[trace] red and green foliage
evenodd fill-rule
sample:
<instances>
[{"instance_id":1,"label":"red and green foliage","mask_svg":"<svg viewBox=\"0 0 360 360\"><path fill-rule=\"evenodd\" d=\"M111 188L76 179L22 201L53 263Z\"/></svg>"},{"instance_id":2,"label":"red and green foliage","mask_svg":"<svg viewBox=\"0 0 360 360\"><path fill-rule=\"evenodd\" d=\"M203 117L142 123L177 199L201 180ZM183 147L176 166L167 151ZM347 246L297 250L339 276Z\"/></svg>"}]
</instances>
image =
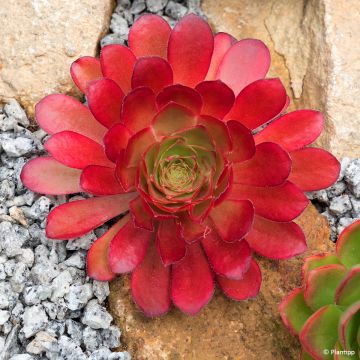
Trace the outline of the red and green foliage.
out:
<instances>
[{"instance_id":1,"label":"red and green foliage","mask_svg":"<svg viewBox=\"0 0 360 360\"><path fill-rule=\"evenodd\" d=\"M303 284L301 288L297 288L284 299L279 308L282 319L292 334L298 335L303 349L303 359L327 360L332 359L340 360L359 359L360 339L360 221L356 221L342 232L337 242L336 254L320 254L306 258L303 267Z\"/></svg>"},{"instance_id":2,"label":"red and green foliage","mask_svg":"<svg viewBox=\"0 0 360 360\"><path fill-rule=\"evenodd\" d=\"M88 106L68 96L59 94L47 96L36 105L36 117L39 124L51 136L44 146L51 156L30 160L24 168L21 177L24 184L34 191L47 194L67 194L87 192L92 198L66 203L52 210L47 220L47 237L54 239L72 239L82 235L129 210L129 214L113 223L113 227L94 243L88 254L88 275L99 280L111 280L116 274L132 272L131 285L134 300L147 316L166 314L172 302L185 313L194 315L211 299L216 281L228 297L239 300L257 296L261 282L261 273L252 255L252 251L273 259L289 258L303 252L307 246L302 229L292 221L306 208L308 201L303 192L326 188L336 180L339 172L339 162L326 151L308 146L319 136L323 128L323 117L318 111L300 110L284 114L289 103L284 86L279 79L265 79L270 63L270 52L261 41L249 39L238 41L226 33L213 34L208 24L196 15L184 16L173 29L159 16L145 14L134 23L129 35L129 46L110 45L103 48L99 59L88 57L79 58L71 67L71 74L76 84L85 94Z\"/></svg>"}]
</instances>

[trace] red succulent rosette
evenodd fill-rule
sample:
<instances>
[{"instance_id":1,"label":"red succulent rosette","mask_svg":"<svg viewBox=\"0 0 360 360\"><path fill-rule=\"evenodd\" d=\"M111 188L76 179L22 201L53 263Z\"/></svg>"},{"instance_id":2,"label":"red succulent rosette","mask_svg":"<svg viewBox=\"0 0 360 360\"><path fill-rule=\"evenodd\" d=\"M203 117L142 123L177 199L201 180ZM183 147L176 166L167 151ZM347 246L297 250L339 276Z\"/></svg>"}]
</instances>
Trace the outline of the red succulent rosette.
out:
<instances>
[{"instance_id":1,"label":"red succulent rosette","mask_svg":"<svg viewBox=\"0 0 360 360\"><path fill-rule=\"evenodd\" d=\"M173 30L160 16L144 15L135 22L129 33L129 46L110 45L103 48L99 60L92 57L79 58L71 67L71 74L76 84L86 95L88 107L67 95L49 95L39 102L36 108L37 122L51 136L44 145L51 156L30 160L24 168L21 177L24 184L34 191L47 194L67 194L86 192L94 197L61 205L50 211L46 227L47 237L54 239L69 239L81 236L128 210L129 214L119 220L93 244L88 254L88 275L99 280L110 280L118 273L132 272L131 285L134 300L147 316L155 316L167 312L172 302L185 313L194 315L212 298L215 280L227 296L237 300L253 297L259 292L262 274L251 255L253 251L273 259L288 258L305 251L306 243L302 229L292 221L304 210L309 202L303 192L329 187L338 178L339 162L325 150L307 147L320 135L323 128L323 116L318 112L306 109L284 115L289 100L280 79L264 79L271 63L269 51L261 41L249 39L237 41L227 33L213 34L208 24L198 16L189 15L180 20Z\"/></svg>"}]
</instances>

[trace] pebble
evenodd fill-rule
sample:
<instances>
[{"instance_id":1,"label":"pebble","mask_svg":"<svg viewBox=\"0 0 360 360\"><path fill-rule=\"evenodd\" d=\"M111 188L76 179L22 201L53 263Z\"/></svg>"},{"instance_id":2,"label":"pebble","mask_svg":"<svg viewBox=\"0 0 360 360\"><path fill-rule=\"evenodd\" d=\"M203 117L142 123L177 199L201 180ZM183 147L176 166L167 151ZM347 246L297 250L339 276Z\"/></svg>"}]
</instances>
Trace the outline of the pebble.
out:
<instances>
[{"instance_id":1,"label":"pebble","mask_svg":"<svg viewBox=\"0 0 360 360\"><path fill-rule=\"evenodd\" d=\"M18 138L3 140L1 143L2 147L6 154L10 157L18 157L30 154L33 149L33 140L28 138L22 137L16 137Z\"/></svg>"},{"instance_id":2,"label":"pebble","mask_svg":"<svg viewBox=\"0 0 360 360\"><path fill-rule=\"evenodd\" d=\"M82 323L89 326L94 329L104 329L109 328L112 321L112 316L107 312L105 308L98 303L97 300L94 299L89 301L85 308L84 314L82 318Z\"/></svg>"},{"instance_id":3,"label":"pebble","mask_svg":"<svg viewBox=\"0 0 360 360\"><path fill-rule=\"evenodd\" d=\"M42 305L35 305L26 308L24 312L23 321L23 327L22 329L26 338L28 338L34 335L39 331L45 329L48 322L48 318L45 310Z\"/></svg>"},{"instance_id":4,"label":"pebble","mask_svg":"<svg viewBox=\"0 0 360 360\"><path fill-rule=\"evenodd\" d=\"M179 19L187 14L188 10L185 6L179 3L170 0L167 5L165 9L165 14L175 20L179 20Z\"/></svg>"},{"instance_id":5,"label":"pebble","mask_svg":"<svg viewBox=\"0 0 360 360\"><path fill-rule=\"evenodd\" d=\"M168 2L168 0L146 0L146 5L148 10L153 13L157 13L160 11L164 9Z\"/></svg>"}]
</instances>

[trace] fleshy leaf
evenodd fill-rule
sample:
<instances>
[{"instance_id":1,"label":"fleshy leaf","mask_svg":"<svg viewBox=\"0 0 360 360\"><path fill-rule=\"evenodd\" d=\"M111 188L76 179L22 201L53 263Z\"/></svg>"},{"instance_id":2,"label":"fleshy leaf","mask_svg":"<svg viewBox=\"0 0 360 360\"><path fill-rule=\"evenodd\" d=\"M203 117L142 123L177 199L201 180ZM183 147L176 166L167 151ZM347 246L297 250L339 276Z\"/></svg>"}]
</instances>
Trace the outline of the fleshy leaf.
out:
<instances>
[{"instance_id":1,"label":"fleshy leaf","mask_svg":"<svg viewBox=\"0 0 360 360\"><path fill-rule=\"evenodd\" d=\"M201 114L215 117L221 119L228 113L232 106L234 102L235 98L233 91L225 84L218 80L213 81L205 81L200 83L196 86L196 90L198 91L201 96L203 101L203 105L201 110Z\"/></svg>"},{"instance_id":2,"label":"fleshy leaf","mask_svg":"<svg viewBox=\"0 0 360 360\"><path fill-rule=\"evenodd\" d=\"M304 282L306 282L308 275L311 271L323 266L335 264L341 264L341 262L337 256L336 255L328 254L318 254L316 255L310 256L305 258L304 263L302 269L302 273Z\"/></svg>"},{"instance_id":3,"label":"fleshy leaf","mask_svg":"<svg viewBox=\"0 0 360 360\"><path fill-rule=\"evenodd\" d=\"M53 94L45 97L36 105L35 110L36 119L40 126L44 130L49 134L54 134L63 131L73 131L88 137L98 142L101 142L107 129L96 120L88 108L77 100L69 96L61 94Z\"/></svg>"},{"instance_id":4,"label":"fleshy leaf","mask_svg":"<svg viewBox=\"0 0 360 360\"><path fill-rule=\"evenodd\" d=\"M298 335L303 327L308 318L314 313L308 306L305 302L304 297L304 292L302 288L297 288L290 293L286 298L284 298L279 306L279 310L282 320L289 330L293 335Z\"/></svg>"},{"instance_id":5,"label":"fleshy leaf","mask_svg":"<svg viewBox=\"0 0 360 360\"><path fill-rule=\"evenodd\" d=\"M202 245L216 274L224 276L230 279L239 280L243 278L244 274L248 271L251 260L251 251L249 246L245 240L236 241L232 243L226 243L217 235L216 231L212 231L207 236L202 239Z\"/></svg>"},{"instance_id":6,"label":"fleshy leaf","mask_svg":"<svg viewBox=\"0 0 360 360\"><path fill-rule=\"evenodd\" d=\"M101 197L96 197L83 200L78 200L63 204L53 209L48 215L46 227L46 236L52 239L70 239L78 237L85 234L125 211L129 208L129 202L136 197L136 193L129 193L127 194L113 195Z\"/></svg>"},{"instance_id":7,"label":"fleshy leaf","mask_svg":"<svg viewBox=\"0 0 360 360\"><path fill-rule=\"evenodd\" d=\"M87 272L88 276L96 280L103 281L109 281L113 279L117 275L112 272L108 261L108 257L109 245L111 241L118 232L124 225L128 221L129 217L125 216L118 221L105 233L93 243L87 254Z\"/></svg>"},{"instance_id":8,"label":"fleshy leaf","mask_svg":"<svg viewBox=\"0 0 360 360\"><path fill-rule=\"evenodd\" d=\"M315 311L326 305L333 304L335 303L335 293L336 289L340 283L344 276L346 272L346 268L342 265L338 264L329 265L323 266L311 271L308 275L307 280L305 285L304 296L307 305Z\"/></svg>"},{"instance_id":9,"label":"fleshy leaf","mask_svg":"<svg viewBox=\"0 0 360 360\"><path fill-rule=\"evenodd\" d=\"M360 285L359 287L360 279L360 265L357 265L349 270L345 277L342 280L338 287L337 287L335 296L336 302L339 306L344 306L346 307L360 300Z\"/></svg>"},{"instance_id":10,"label":"fleshy leaf","mask_svg":"<svg viewBox=\"0 0 360 360\"><path fill-rule=\"evenodd\" d=\"M260 289L261 283L261 273L260 269L258 265L254 259L252 259L249 269L245 274L243 278L239 280L235 280L220 276L217 276L217 281L224 294L230 298L237 301L244 300L255 297L258 293Z\"/></svg>"},{"instance_id":11,"label":"fleshy leaf","mask_svg":"<svg viewBox=\"0 0 360 360\"><path fill-rule=\"evenodd\" d=\"M241 91L235 100L233 107L225 117L225 119L232 120L237 120L250 129L255 129L273 119L281 113L287 101L286 90L279 79L262 79L251 83Z\"/></svg>"},{"instance_id":12,"label":"fleshy leaf","mask_svg":"<svg viewBox=\"0 0 360 360\"><path fill-rule=\"evenodd\" d=\"M86 95L88 102L89 107L91 111L97 120L103 125L108 128L109 128L115 124L120 122L120 113L122 101L124 94L120 87L112 80L103 78L98 80L93 81L89 84L87 88Z\"/></svg>"},{"instance_id":13,"label":"fleshy leaf","mask_svg":"<svg viewBox=\"0 0 360 360\"><path fill-rule=\"evenodd\" d=\"M149 206L139 195L138 197L131 201L130 204L130 210L135 226L151 231L153 230L153 225L151 208Z\"/></svg>"},{"instance_id":14,"label":"fleshy leaf","mask_svg":"<svg viewBox=\"0 0 360 360\"><path fill-rule=\"evenodd\" d=\"M249 160L239 163L234 164L233 168L234 170L234 183L238 183L246 185L261 186L274 186L282 184L289 176L291 169L291 160L287 152L286 152L278 145L274 143L263 143L256 146L256 151L254 156Z\"/></svg>"},{"instance_id":15,"label":"fleshy leaf","mask_svg":"<svg viewBox=\"0 0 360 360\"><path fill-rule=\"evenodd\" d=\"M183 106L198 115L202 107L202 99L199 93L192 88L178 84L175 85L169 86L165 88L159 93L157 97L156 102L159 108L160 109L164 107L168 104L172 102Z\"/></svg>"},{"instance_id":16,"label":"fleshy leaf","mask_svg":"<svg viewBox=\"0 0 360 360\"><path fill-rule=\"evenodd\" d=\"M291 181L303 191L313 191L326 188L333 184L337 180L340 170L340 166L338 160L328 152L319 148L305 148L289 153L292 161L292 168L289 177L289 181Z\"/></svg>"},{"instance_id":17,"label":"fleshy leaf","mask_svg":"<svg viewBox=\"0 0 360 360\"><path fill-rule=\"evenodd\" d=\"M270 53L267 47L262 41L254 39L244 39L235 43L225 54L218 68L216 78L221 80L233 90L236 96L245 86L259 79L264 78L270 66Z\"/></svg>"},{"instance_id":18,"label":"fleshy leaf","mask_svg":"<svg viewBox=\"0 0 360 360\"><path fill-rule=\"evenodd\" d=\"M90 165L113 166L113 163L106 157L105 150L102 145L87 137L71 131L63 131L53 135L48 139L44 145L45 149L58 161L65 165L73 168L82 169Z\"/></svg>"},{"instance_id":19,"label":"fleshy leaf","mask_svg":"<svg viewBox=\"0 0 360 360\"><path fill-rule=\"evenodd\" d=\"M130 131L122 124L116 124L107 132L104 138L105 152L107 156L111 161L115 162L121 150L125 149L127 147L128 141L131 136Z\"/></svg>"},{"instance_id":20,"label":"fleshy leaf","mask_svg":"<svg viewBox=\"0 0 360 360\"><path fill-rule=\"evenodd\" d=\"M338 323L342 312L336 305L329 305L323 307L320 309L308 319L300 333L300 342L307 352L316 359L333 360L333 354L325 354L324 349L334 349L338 338Z\"/></svg>"},{"instance_id":21,"label":"fleshy leaf","mask_svg":"<svg viewBox=\"0 0 360 360\"><path fill-rule=\"evenodd\" d=\"M100 56L101 65L104 76L113 80L118 84L122 91L126 94L131 90L131 80L133 69L135 64L136 58L132 52L128 47L122 45L116 44L111 44L103 47L101 51Z\"/></svg>"},{"instance_id":22,"label":"fleshy leaf","mask_svg":"<svg viewBox=\"0 0 360 360\"><path fill-rule=\"evenodd\" d=\"M102 77L102 74L100 62L97 58L89 56L81 57L72 63L70 70L71 76L74 82L79 89L85 94L87 87L90 82L97 79Z\"/></svg>"},{"instance_id":23,"label":"fleshy leaf","mask_svg":"<svg viewBox=\"0 0 360 360\"><path fill-rule=\"evenodd\" d=\"M358 347L357 339L358 331L360 323L360 301L353 303L350 307L345 310L340 319L339 326L339 338L342 348L346 350L358 351Z\"/></svg>"},{"instance_id":24,"label":"fleshy leaf","mask_svg":"<svg viewBox=\"0 0 360 360\"><path fill-rule=\"evenodd\" d=\"M25 186L35 192L52 195L70 194L74 193L81 192L80 181L81 170L70 168L60 163L51 157L38 157L27 162L24 166L21 173L21 181Z\"/></svg>"},{"instance_id":25,"label":"fleshy leaf","mask_svg":"<svg viewBox=\"0 0 360 360\"><path fill-rule=\"evenodd\" d=\"M194 86L205 78L209 68L214 45L213 35L210 27L207 22L198 16L190 14L183 17L176 25L172 31L169 39L168 50L168 59L174 73L174 83L178 83L189 86Z\"/></svg>"},{"instance_id":26,"label":"fleshy leaf","mask_svg":"<svg viewBox=\"0 0 360 360\"><path fill-rule=\"evenodd\" d=\"M124 125L131 131L135 133L149 126L152 120L156 113L155 95L151 89L146 87L141 87L143 88L138 88L130 92L124 99L122 107L122 111L121 118Z\"/></svg>"},{"instance_id":27,"label":"fleshy leaf","mask_svg":"<svg viewBox=\"0 0 360 360\"><path fill-rule=\"evenodd\" d=\"M250 230L253 223L254 213L254 209L250 201L244 200L228 200L226 199L217 206L212 209L210 216L218 233L222 239L227 242L233 242L242 239Z\"/></svg>"},{"instance_id":28,"label":"fleshy leaf","mask_svg":"<svg viewBox=\"0 0 360 360\"><path fill-rule=\"evenodd\" d=\"M274 221L285 222L292 221L304 211L309 202L306 196L294 185L286 181L284 184L273 187L257 187L237 184L233 184L227 198L241 200L248 199L254 204L255 212L258 215Z\"/></svg>"},{"instance_id":29,"label":"fleshy leaf","mask_svg":"<svg viewBox=\"0 0 360 360\"><path fill-rule=\"evenodd\" d=\"M156 238L156 246L161 258L164 265L167 266L177 262L181 260L185 256L186 248L184 239L178 236L177 232L175 231L176 227L175 219L167 219L159 222Z\"/></svg>"},{"instance_id":30,"label":"fleshy leaf","mask_svg":"<svg viewBox=\"0 0 360 360\"><path fill-rule=\"evenodd\" d=\"M302 253L307 250L307 246L305 236L301 228L294 222L281 223L268 220L259 216L255 216L253 227L251 232L247 235L246 239L252 249L262 256L272 259L287 259Z\"/></svg>"},{"instance_id":31,"label":"fleshy leaf","mask_svg":"<svg viewBox=\"0 0 360 360\"><path fill-rule=\"evenodd\" d=\"M360 264L360 219L346 228L340 235L337 241L336 248L336 252L342 263L349 268L355 265Z\"/></svg>"},{"instance_id":32,"label":"fleshy leaf","mask_svg":"<svg viewBox=\"0 0 360 360\"><path fill-rule=\"evenodd\" d=\"M263 130L256 134L255 138L256 144L264 142L273 142L278 144L288 151L298 150L311 143L316 140L322 131L324 124L324 120L323 116L320 112L312 110L298 110L287 114L274 121Z\"/></svg>"},{"instance_id":33,"label":"fleshy leaf","mask_svg":"<svg viewBox=\"0 0 360 360\"><path fill-rule=\"evenodd\" d=\"M170 283L170 267L165 267L162 263L153 243L148 248L145 258L138 267L136 267L131 276L131 290L134 301L147 316L153 317L163 315L170 309L171 303L169 291Z\"/></svg>"},{"instance_id":34,"label":"fleshy leaf","mask_svg":"<svg viewBox=\"0 0 360 360\"><path fill-rule=\"evenodd\" d=\"M85 191L91 194L99 196L106 195L119 194L124 192L123 188L118 181L115 175L115 168L95 165L90 165L85 168L82 172L80 180L81 188Z\"/></svg>"},{"instance_id":35,"label":"fleshy leaf","mask_svg":"<svg viewBox=\"0 0 360 360\"><path fill-rule=\"evenodd\" d=\"M175 305L183 312L190 315L195 315L209 302L213 295L214 289L214 282L212 273L205 256L199 244L196 243L191 245L187 246L187 251L183 260L173 265L172 269L171 290L171 297Z\"/></svg>"},{"instance_id":36,"label":"fleshy leaf","mask_svg":"<svg viewBox=\"0 0 360 360\"><path fill-rule=\"evenodd\" d=\"M161 17L157 15L148 14L144 14L135 21L129 32L128 40L130 48L137 57L148 56L159 56L166 59L167 53L168 40L171 32L171 29L167 22Z\"/></svg>"},{"instance_id":37,"label":"fleshy leaf","mask_svg":"<svg viewBox=\"0 0 360 360\"><path fill-rule=\"evenodd\" d=\"M156 94L160 91L166 86L171 85L173 81L173 76L171 67L167 61L159 57L143 57L138 59L135 65L132 77L132 88L143 87L149 87Z\"/></svg>"},{"instance_id":38,"label":"fleshy leaf","mask_svg":"<svg viewBox=\"0 0 360 360\"><path fill-rule=\"evenodd\" d=\"M108 259L111 270L115 273L125 273L133 271L143 260L147 251L152 236L152 232L136 227L131 219L121 228L121 229L112 240L109 247Z\"/></svg>"}]
</instances>

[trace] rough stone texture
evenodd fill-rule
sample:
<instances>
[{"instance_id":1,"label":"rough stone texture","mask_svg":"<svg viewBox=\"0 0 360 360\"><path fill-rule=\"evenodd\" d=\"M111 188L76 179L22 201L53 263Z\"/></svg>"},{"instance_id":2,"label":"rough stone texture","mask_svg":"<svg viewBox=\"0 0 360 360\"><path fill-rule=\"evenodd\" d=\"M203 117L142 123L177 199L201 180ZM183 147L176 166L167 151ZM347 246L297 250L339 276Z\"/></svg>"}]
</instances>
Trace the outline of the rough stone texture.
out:
<instances>
[{"instance_id":1,"label":"rough stone texture","mask_svg":"<svg viewBox=\"0 0 360 360\"><path fill-rule=\"evenodd\" d=\"M248 301L236 302L226 298L218 290L210 303L195 317L186 316L176 309L172 309L169 314L161 318L151 319L145 318L132 302L129 292L128 278L118 279L112 282L109 300L110 308L119 327L124 330L122 343L126 345L133 358L139 360L152 359L175 360L212 360L225 359L248 360L297 360L299 356L299 346L297 342L288 332L283 325L279 317L277 307L282 298L291 290L300 284L300 272L303 256L294 259L285 261L274 261L259 259L259 263L263 274L263 282L261 291L257 298ZM306 233L309 247L306 255L333 250L334 245L329 241L329 229L326 219L317 213L313 206L309 206L305 212L298 221Z\"/></svg>"},{"instance_id":2,"label":"rough stone texture","mask_svg":"<svg viewBox=\"0 0 360 360\"><path fill-rule=\"evenodd\" d=\"M0 11L1 27L0 56L0 102L4 102L14 97L18 99L28 113L32 116L34 109L34 104L44 96L54 92L68 93L74 95L78 94L69 74L69 65L80 56L87 55L96 55L98 48L98 41L107 31L114 4L114 0L99 1L95 0L65 0L61 1L51 0L46 1L38 0L21 0L21 6L17 0L1 1Z\"/></svg>"},{"instance_id":3,"label":"rough stone texture","mask_svg":"<svg viewBox=\"0 0 360 360\"><path fill-rule=\"evenodd\" d=\"M226 31L239 38L254 37L263 40L270 48L273 61L270 76L280 77L284 82L293 101L292 109L305 107L321 110L327 118L326 132L319 139L318 144L330 149L339 157L347 156L357 157L360 151L360 140L356 132L360 125L360 119L357 115L356 100L360 93L360 62L358 56L358 48L353 45L360 30L360 24L358 20L360 5L356 0L343 1L321 0L270 0L265 2L261 0L203 0L202 8L212 24L217 31Z\"/></svg>"}]
</instances>

